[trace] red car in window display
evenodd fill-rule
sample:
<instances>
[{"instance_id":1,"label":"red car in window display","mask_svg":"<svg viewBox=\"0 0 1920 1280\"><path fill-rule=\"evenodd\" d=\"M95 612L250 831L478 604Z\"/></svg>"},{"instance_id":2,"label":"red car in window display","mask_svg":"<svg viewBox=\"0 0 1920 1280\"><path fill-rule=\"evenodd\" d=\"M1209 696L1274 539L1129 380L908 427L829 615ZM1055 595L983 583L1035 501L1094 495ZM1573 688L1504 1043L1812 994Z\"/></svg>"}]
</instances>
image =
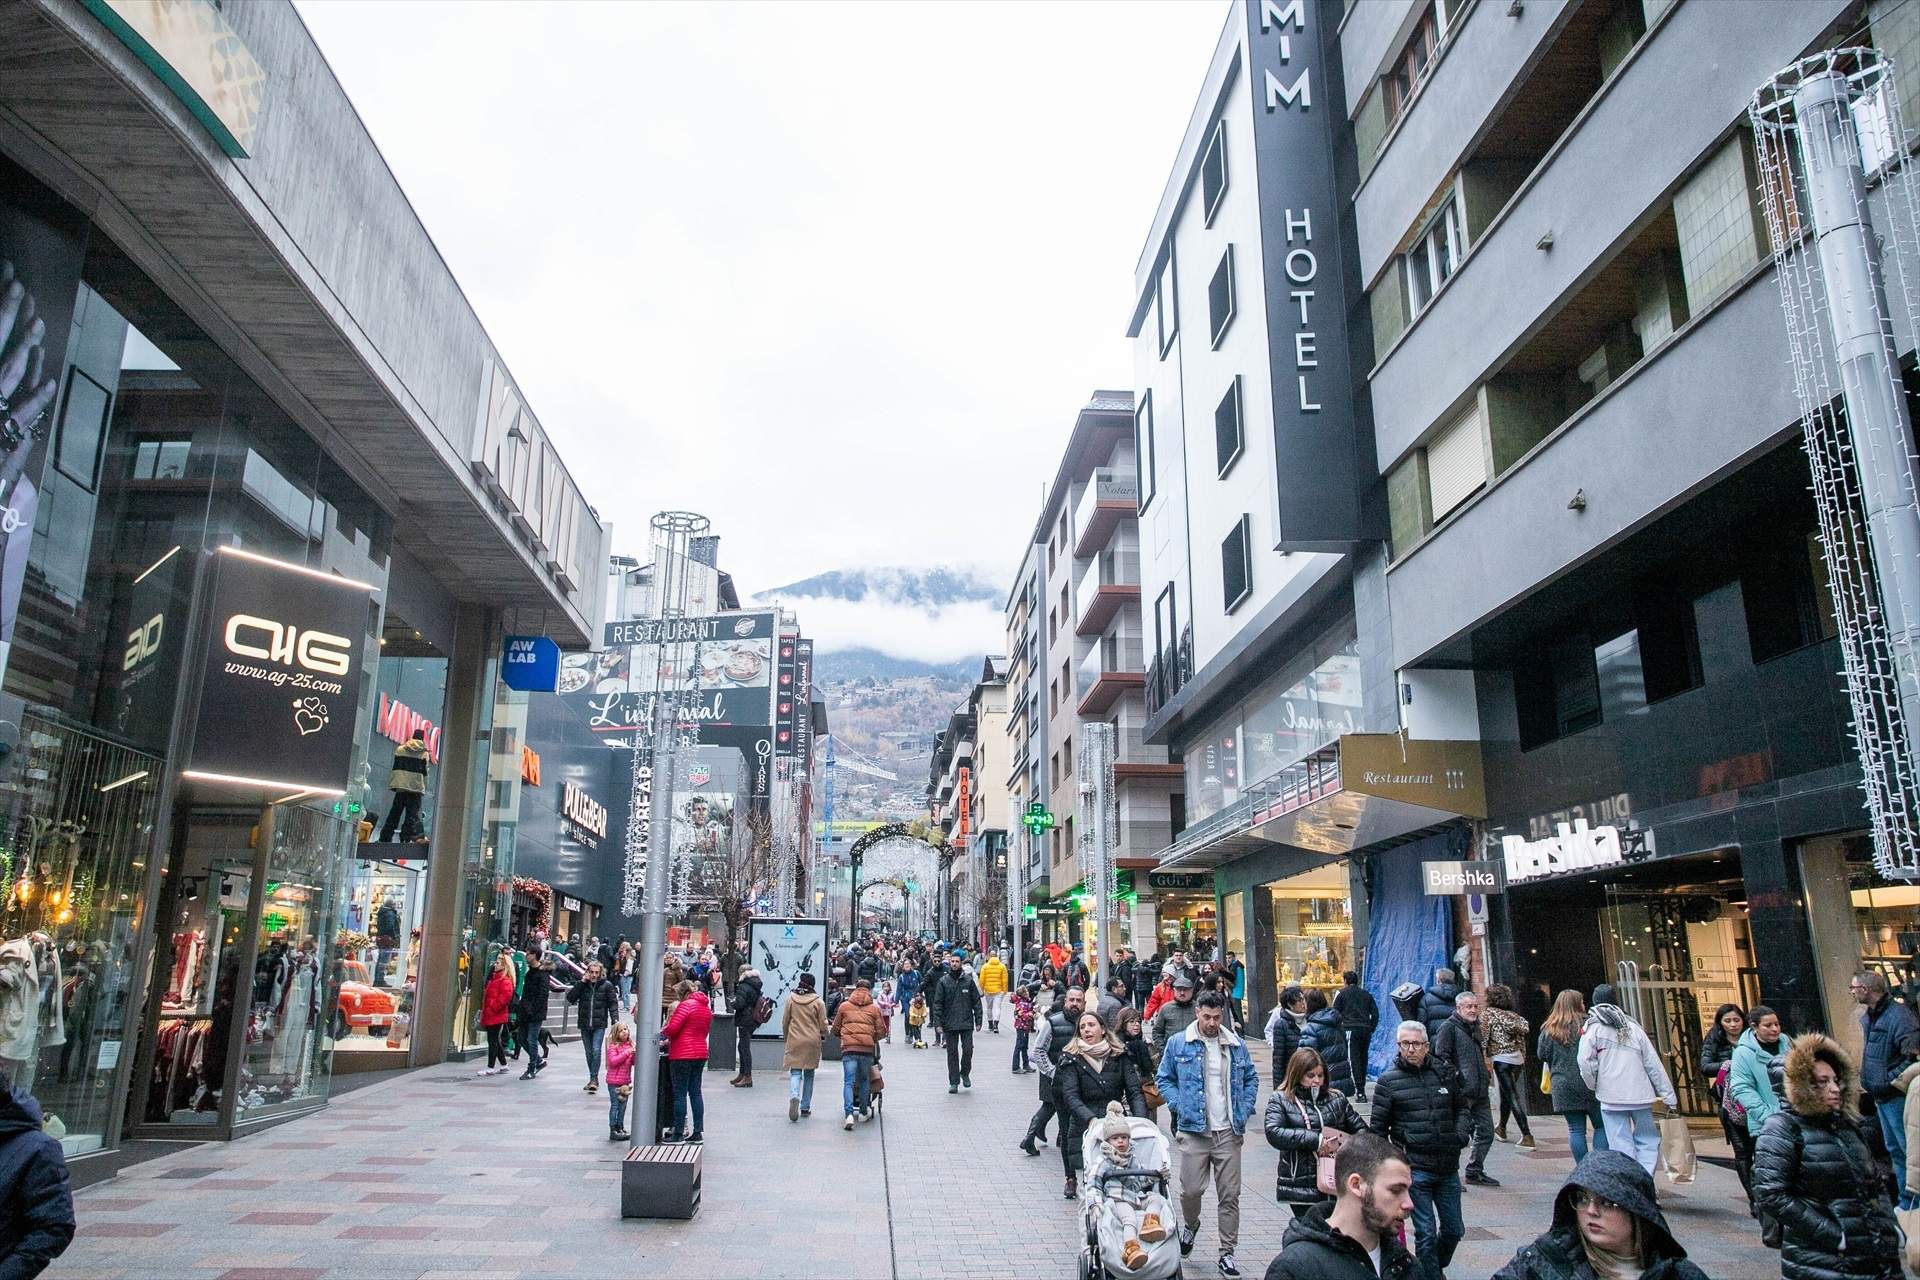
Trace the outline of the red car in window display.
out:
<instances>
[{"instance_id":1,"label":"red car in window display","mask_svg":"<svg viewBox=\"0 0 1920 1280\"><path fill-rule=\"evenodd\" d=\"M348 1034L360 1031L372 1036L386 1037L398 1008L398 992L390 988L371 986L370 981L371 974L367 965L361 961L344 960L340 962L343 974L338 997L339 1025L344 1026Z\"/></svg>"}]
</instances>

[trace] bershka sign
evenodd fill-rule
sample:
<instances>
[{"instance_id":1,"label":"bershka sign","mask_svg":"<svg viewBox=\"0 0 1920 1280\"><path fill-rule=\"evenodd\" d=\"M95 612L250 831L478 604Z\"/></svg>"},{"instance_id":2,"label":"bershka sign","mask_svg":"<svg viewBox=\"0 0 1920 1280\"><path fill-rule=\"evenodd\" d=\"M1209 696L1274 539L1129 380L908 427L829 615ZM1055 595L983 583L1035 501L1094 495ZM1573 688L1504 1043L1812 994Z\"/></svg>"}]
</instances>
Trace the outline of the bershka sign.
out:
<instances>
[{"instance_id":1,"label":"bershka sign","mask_svg":"<svg viewBox=\"0 0 1920 1280\"><path fill-rule=\"evenodd\" d=\"M1502 863L1492 861L1480 862L1439 861L1422 863L1424 891L1428 896L1442 895L1491 894L1503 892L1505 885Z\"/></svg>"},{"instance_id":2,"label":"bershka sign","mask_svg":"<svg viewBox=\"0 0 1920 1280\"><path fill-rule=\"evenodd\" d=\"M211 606L203 654L198 718L185 777L341 794L348 780L362 677L371 585L223 545L214 554L211 569Z\"/></svg>"},{"instance_id":3,"label":"bershka sign","mask_svg":"<svg viewBox=\"0 0 1920 1280\"><path fill-rule=\"evenodd\" d=\"M1345 298L1359 289L1357 270L1350 272L1339 195L1357 185L1357 174L1338 173L1341 90L1337 54L1329 54L1331 0L1247 0L1248 45L1257 200L1260 218L1273 422L1278 456L1290 459L1278 478L1277 548L1288 550L1341 550L1369 536L1362 501L1361 423L1356 403Z\"/></svg>"},{"instance_id":4,"label":"bershka sign","mask_svg":"<svg viewBox=\"0 0 1920 1280\"><path fill-rule=\"evenodd\" d=\"M1507 883L1514 883L1620 864L1647 861L1655 856L1654 836L1650 830L1606 825L1591 828L1584 819L1575 819L1571 824L1558 822L1556 836L1532 841L1517 835L1502 836L1500 840Z\"/></svg>"},{"instance_id":5,"label":"bershka sign","mask_svg":"<svg viewBox=\"0 0 1920 1280\"><path fill-rule=\"evenodd\" d=\"M578 839L589 848L597 847L598 842L606 837L608 826L608 810L577 784L567 780L563 785L562 814Z\"/></svg>"}]
</instances>

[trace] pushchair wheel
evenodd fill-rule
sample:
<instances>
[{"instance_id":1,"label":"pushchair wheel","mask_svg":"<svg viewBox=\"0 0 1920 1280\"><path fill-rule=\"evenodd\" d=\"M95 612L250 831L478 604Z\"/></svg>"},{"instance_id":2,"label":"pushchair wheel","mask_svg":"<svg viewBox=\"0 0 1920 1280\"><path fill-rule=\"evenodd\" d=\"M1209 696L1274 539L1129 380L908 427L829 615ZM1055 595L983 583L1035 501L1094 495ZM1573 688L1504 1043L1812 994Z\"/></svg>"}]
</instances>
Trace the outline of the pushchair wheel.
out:
<instances>
[{"instance_id":1,"label":"pushchair wheel","mask_svg":"<svg viewBox=\"0 0 1920 1280\"><path fill-rule=\"evenodd\" d=\"M1092 1255L1086 1251L1082 1251L1078 1256L1078 1280L1100 1280L1104 1267L1097 1267Z\"/></svg>"}]
</instances>

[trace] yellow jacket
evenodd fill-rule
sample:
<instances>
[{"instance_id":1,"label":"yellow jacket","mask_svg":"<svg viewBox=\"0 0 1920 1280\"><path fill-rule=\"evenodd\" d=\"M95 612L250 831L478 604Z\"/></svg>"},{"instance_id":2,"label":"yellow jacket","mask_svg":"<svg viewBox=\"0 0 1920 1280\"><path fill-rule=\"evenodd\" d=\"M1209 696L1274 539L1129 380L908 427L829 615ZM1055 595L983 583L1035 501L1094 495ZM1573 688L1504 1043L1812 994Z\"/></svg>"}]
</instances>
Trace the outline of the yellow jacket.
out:
<instances>
[{"instance_id":1,"label":"yellow jacket","mask_svg":"<svg viewBox=\"0 0 1920 1280\"><path fill-rule=\"evenodd\" d=\"M1003 994L1008 990L1008 968L997 956L991 958L980 967L977 976L981 992L986 995Z\"/></svg>"}]
</instances>

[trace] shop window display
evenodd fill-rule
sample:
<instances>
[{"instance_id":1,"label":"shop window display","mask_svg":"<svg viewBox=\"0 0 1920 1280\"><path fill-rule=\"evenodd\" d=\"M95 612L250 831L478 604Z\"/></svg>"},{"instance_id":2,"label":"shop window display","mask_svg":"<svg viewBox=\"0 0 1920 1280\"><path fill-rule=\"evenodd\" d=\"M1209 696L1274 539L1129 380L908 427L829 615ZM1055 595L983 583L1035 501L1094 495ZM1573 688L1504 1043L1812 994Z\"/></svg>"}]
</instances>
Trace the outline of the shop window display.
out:
<instances>
[{"instance_id":1,"label":"shop window display","mask_svg":"<svg viewBox=\"0 0 1920 1280\"><path fill-rule=\"evenodd\" d=\"M1342 972L1354 967L1354 940L1347 866L1341 861L1262 886L1271 901L1274 973L1277 990L1293 985L1320 990L1330 998L1342 986Z\"/></svg>"}]
</instances>

